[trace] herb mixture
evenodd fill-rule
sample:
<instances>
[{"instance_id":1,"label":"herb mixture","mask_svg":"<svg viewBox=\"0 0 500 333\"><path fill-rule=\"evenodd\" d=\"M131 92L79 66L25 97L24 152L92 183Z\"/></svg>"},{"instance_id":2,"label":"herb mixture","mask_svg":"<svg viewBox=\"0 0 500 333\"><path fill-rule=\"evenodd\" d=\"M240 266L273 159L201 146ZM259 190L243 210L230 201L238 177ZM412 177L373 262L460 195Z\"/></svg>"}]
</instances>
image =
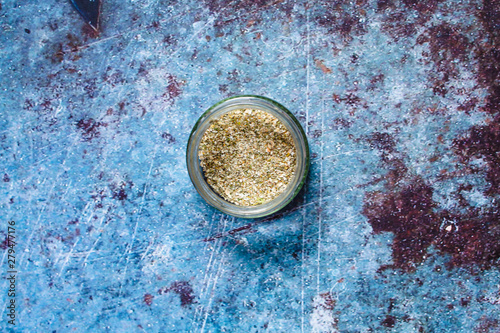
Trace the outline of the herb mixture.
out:
<instances>
[{"instance_id":1,"label":"herb mixture","mask_svg":"<svg viewBox=\"0 0 500 333\"><path fill-rule=\"evenodd\" d=\"M220 195L225 199L235 204L245 206L252 206L262 204L272 200L283 192L291 180L295 171L296 163L296 151L292 136L287 128L274 116L266 112L255 109L239 109L228 112L212 122L201 140L198 154L203 171L209 185Z\"/></svg>"}]
</instances>

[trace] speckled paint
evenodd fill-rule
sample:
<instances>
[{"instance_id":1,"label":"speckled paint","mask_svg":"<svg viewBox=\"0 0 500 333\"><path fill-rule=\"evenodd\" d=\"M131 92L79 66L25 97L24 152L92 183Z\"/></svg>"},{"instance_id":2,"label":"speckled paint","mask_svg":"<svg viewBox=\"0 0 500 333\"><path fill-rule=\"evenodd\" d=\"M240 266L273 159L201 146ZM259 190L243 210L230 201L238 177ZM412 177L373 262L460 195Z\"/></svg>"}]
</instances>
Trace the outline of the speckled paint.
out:
<instances>
[{"instance_id":1,"label":"speckled paint","mask_svg":"<svg viewBox=\"0 0 500 333\"><path fill-rule=\"evenodd\" d=\"M500 328L500 4L493 0L453 1L446 0L271 1L103 1L100 35L88 28L68 1L0 1L0 236L5 240L8 220L17 221L17 332L498 332ZM304 189L288 207L271 217L255 220L236 219L217 212L203 201L189 181L185 163L185 150L190 130L203 111L221 99L238 93L269 96L287 107L298 117L308 135L312 157L310 176ZM8 281L3 272L0 286L2 331L9 328L6 313ZM7 271L6 242L2 242L1 272Z\"/></svg>"}]
</instances>

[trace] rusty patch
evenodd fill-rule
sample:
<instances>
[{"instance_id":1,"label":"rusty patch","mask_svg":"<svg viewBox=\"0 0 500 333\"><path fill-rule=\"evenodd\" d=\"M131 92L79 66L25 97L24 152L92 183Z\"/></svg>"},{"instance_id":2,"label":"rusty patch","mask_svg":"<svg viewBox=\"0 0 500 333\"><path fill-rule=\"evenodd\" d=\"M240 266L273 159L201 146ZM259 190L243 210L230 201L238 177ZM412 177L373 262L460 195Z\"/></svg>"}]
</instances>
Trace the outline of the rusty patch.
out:
<instances>
[{"instance_id":1,"label":"rusty patch","mask_svg":"<svg viewBox=\"0 0 500 333\"><path fill-rule=\"evenodd\" d=\"M469 213L460 215L444 212L440 214L443 227L435 243L438 250L444 253L451 254L451 258L447 265L448 268L459 266L472 266L473 264L482 269L488 269L497 262L500 257L500 214L498 211L484 214L478 210L473 209L469 209Z\"/></svg>"},{"instance_id":2,"label":"rusty patch","mask_svg":"<svg viewBox=\"0 0 500 333\"><path fill-rule=\"evenodd\" d=\"M388 328L392 328L394 327L396 323L396 319L395 317L391 315L387 315L383 321L382 320L381 325Z\"/></svg>"},{"instance_id":3,"label":"rusty patch","mask_svg":"<svg viewBox=\"0 0 500 333\"><path fill-rule=\"evenodd\" d=\"M453 145L454 151L460 158L461 162L465 165L469 164L472 160L482 158L488 166L486 174L486 178L490 185L487 195L500 194L500 123L500 115L498 115L493 122L485 126L475 126L470 129L466 137L454 140ZM484 172L483 168L470 166L471 172L480 173Z\"/></svg>"},{"instance_id":4,"label":"rusty patch","mask_svg":"<svg viewBox=\"0 0 500 333\"><path fill-rule=\"evenodd\" d=\"M390 13L384 21L382 26L384 31L388 32L393 39L397 41L401 38L408 38L413 36L417 31L415 22L408 22L408 13L401 11L396 11ZM392 7L392 3L387 3L385 2L379 5L384 6L388 6Z\"/></svg>"},{"instance_id":5,"label":"rusty patch","mask_svg":"<svg viewBox=\"0 0 500 333\"><path fill-rule=\"evenodd\" d=\"M95 121L93 118L86 118L79 120L76 125L79 130L81 131L82 137L83 137L85 141L90 141L95 138L99 137L100 135L99 127L103 126L104 124L100 122Z\"/></svg>"},{"instance_id":6,"label":"rusty patch","mask_svg":"<svg viewBox=\"0 0 500 333\"><path fill-rule=\"evenodd\" d=\"M257 0L255 1L249 0L229 1L225 0L204 0L205 4L211 12L220 12L221 10L228 11L234 11L245 10L247 11L251 9L267 7L278 2L279 1L273 0Z\"/></svg>"},{"instance_id":7,"label":"rusty patch","mask_svg":"<svg viewBox=\"0 0 500 333\"><path fill-rule=\"evenodd\" d=\"M469 57L469 52L471 49L471 44L465 36L458 31L457 28L444 23L439 25L431 27L425 36L419 36L418 43L429 42L430 58L435 64L437 73L432 73L430 78L433 83L433 92L437 95L445 96L447 92L446 85L450 78L456 76L458 72L456 61L467 62Z\"/></svg>"},{"instance_id":8,"label":"rusty patch","mask_svg":"<svg viewBox=\"0 0 500 333\"><path fill-rule=\"evenodd\" d=\"M375 133L366 139L372 148L378 149L381 153L381 164L389 170L383 179L385 180L384 190L366 193L363 212L372 226L374 233L391 232L395 235L392 246L393 265L380 267L381 269L392 268L413 271L416 265L425 259L429 246L433 245L441 253L448 254L452 257L447 263L446 268L465 267L487 269L497 264L500 257L500 205L481 209L470 206L463 193L473 190L472 185L461 185L455 193L451 193L457 200L460 208L453 212L441 209L433 200L433 187L418 177L412 176L404 164L402 156L396 149L395 139L387 133ZM486 126L477 126L472 128L467 137L454 140L454 151L459 157L459 162L466 167L474 158L482 158L488 166L486 173L487 179L491 186L485 194L496 197L500 192L498 188L500 183L500 159L499 155L500 135L500 125L495 121ZM468 173L484 173L483 169L468 165ZM435 185L439 186L439 179Z\"/></svg>"},{"instance_id":9,"label":"rusty patch","mask_svg":"<svg viewBox=\"0 0 500 333\"><path fill-rule=\"evenodd\" d=\"M322 69L321 70L324 74L328 74L332 73L332 72L331 68L327 67L323 62L322 60L318 59L315 60L315 64L318 68Z\"/></svg>"},{"instance_id":10,"label":"rusty patch","mask_svg":"<svg viewBox=\"0 0 500 333\"><path fill-rule=\"evenodd\" d=\"M479 63L479 67L478 82L487 88L489 93L484 110L485 111L491 114L495 114L500 113L500 84L499 80L500 74L500 49L497 48L491 45L492 46L486 46L477 50L477 56Z\"/></svg>"},{"instance_id":11,"label":"rusty patch","mask_svg":"<svg viewBox=\"0 0 500 333\"><path fill-rule=\"evenodd\" d=\"M193 289L188 281L176 281L171 284L170 287L161 288L157 291L159 295L163 294L167 292L173 292L179 295L181 302L181 307L189 306L195 302L195 297L193 294Z\"/></svg>"},{"instance_id":12,"label":"rusty patch","mask_svg":"<svg viewBox=\"0 0 500 333\"><path fill-rule=\"evenodd\" d=\"M282 13L290 18L294 7L294 3L281 0L258 0L254 1L250 0L240 0L236 1L220 0L204 0L203 2L210 12L216 13L218 17L214 23L216 33L215 37L221 37L225 35L223 28L230 23L238 22L244 25L250 24L248 27L254 24L262 21L262 11L271 10L278 14ZM240 31L245 34L245 29Z\"/></svg>"},{"instance_id":13,"label":"rusty patch","mask_svg":"<svg viewBox=\"0 0 500 333\"><path fill-rule=\"evenodd\" d=\"M6 235L2 232L1 234L4 236L4 240L0 243L0 249L5 250L8 248L11 243L10 244L8 235Z\"/></svg>"},{"instance_id":14,"label":"rusty patch","mask_svg":"<svg viewBox=\"0 0 500 333\"><path fill-rule=\"evenodd\" d=\"M380 12L390 8L395 8L394 0L378 0L377 3L377 11L379 11Z\"/></svg>"},{"instance_id":15,"label":"rusty patch","mask_svg":"<svg viewBox=\"0 0 500 333\"><path fill-rule=\"evenodd\" d=\"M485 29L489 34L491 38L500 38L500 3L496 0L483 0L482 9L479 11L478 16L481 20Z\"/></svg>"},{"instance_id":16,"label":"rusty patch","mask_svg":"<svg viewBox=\"0 0 500 333\"><path fill-rule=\"evenodd\" d=\"M124 181L119 184L110 184L110 188L112 193L112 198L115 199L122 201L126 200L128 198L127 189L131 189L134 185L131 181L127 182Z\"/></svg>"},{"instance_id":17,"label":"rusty patch","mask_svg":"<svg viewBox=\"0 0 500 333\"><path fill-rule=\"evenodd\" d=\"M350 128L352 126L353 122L345 118L336 118L332 120L332 123L330 127L334 130L341 130Z\"/></svg>"},{"instance_id":18,"label":"rusty patch","mask_svg":"<svg viewBox=\"0 0 500 333\"><path fill-rule=\"evenodd\" d=\"M321 1L316 4L319 10L313 17L317 24L327 29L330 34L340 34L343 38L345 42L350 42L354 36L351 35L360 35L366 31L364 21L362 18L366 16L365 11L357 4L346 1L339 1L335 2L327 1Z\"/></svg>"},{"instance_id":19,"label":"rusty patch","mask_svg":"<svg viewBox=\"0 0 500 333\"><path fill-rule=\"evenodd\" d=\"M175 138L169 133L165 132L163 133L162 133L161 137L166 140L167 144L172 144L176 142Z\"/></svg>"},{"instance_id":20,"label":"rusty patch","mask_svg":"<svg viewBox=\"0 0 500 333\"><path fill-rule=\"evenodd\" d=\"M485 317L487 316L483 316L480 318L480 322L479 324L474 330L475 333L499 333L500 323L499 319L491 318Z\"/></svg>"},{"instance_id":21,"label":"rusty patch","mask_svg":"<svg viewBox=\"0 0 500 333\"><path fill-rule=\"evenodd\" d=\"M173 103L176 97L177 98L182 92L182 88L183 82L179 81L176 77L168 73L167 77L168 83L165 93L162 95L168 102Z\"/></svg>"},{"instance_id":22,"label":"rusty patch","mask_svg":"<svg viewBox=\"0 0 500 333\"><path fill-rule=\"evenodd\" d=\"M392 246L394 266L401 269L408 271L414 270L416 263L422 262L426 255L427 249L432 243L439 231L439 225L435 215L432 210L435 205L432 199L433 190L419 178L415 178L411 183L398 190L395 190L390 193L372 192L366 196L363 210L363 214L368 217L369 222L372 226L374 233L391 232L395 235Z\"/></svg>"},{"instance_id":23,"label":"rusty patch","mask_svg":"<svg viewBox=\"0 0 500 333\"><path fill-rule=\"evenodd\" d=\"M336 303L336 302L331 293L329 292L325 292L318 295L322 298L323 302L322 306L327 310L332 311L334 310Z\"/></svg>"},{"instance_id":24,"label":"rusty patch","mask_svg":"<svg viewBox=\"0 0 500 333\"><path fill-rule=\"evenodd\" d=\"M145 294L143 299L146 304L146 305L150 306L152 305L154 296L148 293L146 294Z\"/></svg>"},{"instance_id":25,"label":"rusty patch","mask_svg":"<svg viewBox=\"0 0 500 333\"><path fill-rule=\"evenodd\" d=\"M470 44L468 40L464 35L457 31L457 29L445 23L431 27L428 33L430 45L431 56L440 69L451 66L451 62L454 60L466 61L468 52L470 49Z\"/></svg>"},{"instance_id":26,"label":"rusty patch","mask_svg":"<svg viewBox=\"0 0 500 333\"><path fill-rule=\"evenodd\" d=\"M49 46L47 57L51 60L52 63L62 63L66 59L72 61L78 61L81 57L79 52L83 47L82 45L88 40L85 37L83 43L80 38L68 32L64 41L63 42L59 42Z\"/></svg>"},{"instance_id":27,"label":"rusty patch","mask_svg":"<svg viewBox=\"0 0 500 333\"><path fill-rule=\"evenodd\" d=\"M421 14L423 15L427 15L431 14L435 12L437 8L437 5L443 0L403 0L403 3L407 6L417 11Z\"/></svg>"}]
</instances>

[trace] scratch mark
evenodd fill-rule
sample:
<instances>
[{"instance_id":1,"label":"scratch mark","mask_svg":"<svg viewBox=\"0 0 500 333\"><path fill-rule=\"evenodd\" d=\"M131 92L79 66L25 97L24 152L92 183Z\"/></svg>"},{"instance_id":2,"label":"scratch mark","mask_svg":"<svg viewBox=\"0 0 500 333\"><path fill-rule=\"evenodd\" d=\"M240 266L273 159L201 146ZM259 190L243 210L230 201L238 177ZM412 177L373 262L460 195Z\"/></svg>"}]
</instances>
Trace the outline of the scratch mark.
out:
<instances>
[{"instance_id":1,"label":"scratch mark","mask_svg":"<svg viewBox=\"0 0 500 333\"><path fill-rule=\"evenodd\" d=\"M324 158L336 157L338 156L345 155L350 156L354 154L355 153L366 153L370 151L363 149L357 149L359 150L346 151L340 152L336 154L333 154L324 156Z\"/></svg>"},{"instance_id":2,"label":"scratch mark","mask_svg":"<svg viewBox=\"0 0 500 333\"><path fill-rule=\"evenodd\" d=\"M151 180L151 174L155 158L157 151L158 145L155 145L155 147L152 158L151 159L150 165L147 176L146 177L146 182L144 186L144 190L142 195L141 202L139 206L137 217L131 242L130 242L126 252L126 254L129 254L133 245L137 232L137 230L139 222L140 215L141 215L144 202L147 192L148 185L150 184Z\"/></svg>"},{"instance_id":3,"label":"scratch mark","mask_svg":"<svg viewBox=\"0 0 500 333\"><path fill-rule=\"evenodd\" d=\"M206 309L200 333L203 333L205 328L208 317L211 307L215 294L215 290L219 279L221 275L222 277L224 262L224 254L222 254L217 271L215 275L210 293L208 304Z\"/></svg>"},{"instance_id":4,"label":"scratch mark","mask_svg":"<svg viewBox=\"0 0 500 333\"><path fill-rule=\"evenodd\" d=\"M322 224L322 214L323 192L323 155L324 141L323 136L321 136L320 149L320 162L319 197L318 222L318 240L317 253L318 251L317 258L317 294L320 295L320 266L321 258ZM322 100L321 121L321 130L324 134L324 107L325 101L324 96Z\"/></svg>"},{"instance_id":5,"label":"scratch mark","mask_svg":"<svg viewBox=\"0 0 500 333\"><path fill-rule=\"evenodd\" d=\"M217 240L221 238L232 236L241 232L243 234L251 232L252 228L258 225L269 221L275 219L275 216L271 216L271 217L249 223L243 226L229 230L231 231L217 233L211 237L207 237L201 240L201 241L209 243ZM311 200L307 203L294 207L280 216L287 216L297 211L302 210L307 207L316 205L320 203L319 197L318 200ZM324 201L328 199L335 198L341 195L351 191L359 187L359 185L355 185L341 192L335 193L337 194L326 196L327 197L322 196L320 200ZM307 186L307 183L304 185ZM304 214L301 215L305 216ZM313 234L316 235L316 233Z\"/></svg>"},{"instance_id":6,"label":"scratch mark","mask_svg":"<svg viewBox=\"0 0 500 333\"><path fill-rule=\"evenodd\" d=\"M63 271L69 260L69 259L72 255L72 253L75 247L79 242L81 238L80 236L73 245L68 253L66 254L65 259L63 263L60 271L59 276L62 276L63 272Z\"/></svg>"},{"instance_id":7,"label":"scratch mark","mask_svg":"<svg viewBox=\"0 0 500 333\"><path fill-rule=\"evenodd\" d=\"M83 263L85 266L91 253L94 252L94 249L96 245L100 239L102 234L100 234L93 244L91 248L88 252L84 260L84 263Z\"/></svg>"},{"instance_id":8,"label":"scratch mark","mask_svg":"<svg viewBox=\"0 0 500 333\"><path fill-rule=\"evenodd\" d=\"M124 272L121 279L120 284L120 286L118 294L119 296L123 294L122 293L123 282L125 279L126 274L128 269L128 258L127 260L127 264L125 266Z\"/></svg>"},{"instance_id":9,"label":"scratch mark","mask_svg":"<svg viewBox=\"0 0 500 333\"><path fill-rule=\"evenodd\" d=\"M216 264L218 254L221 253L221 254L215 275L211 272L207 280L204 280L204 284L205 286L202 291L204 297L208 294L208 303L203 309L203 307L199 310L203 313L203 320L200 332L204 331L206 324L213 300L215 296L215 292L218 281L221 276L223 272L225 253L223 249L224 244L221 239L218 239L215 244L211 257L207 266L207 273L212 270L212 269ZM218 231L224 233L227 227L227 221L224 215L221 213L221 218L218 224ZM234 217L233 219L231 225L234 221Z\"/></svg>"},{"instance_id":10,"label":"scratch mark","mask_svg":"<svg viewBox=\"0 0 500 333\"><path fill-rule=\"evenodd\" d=\"M133 233L132 238L126 251L125 252L124 256L126 256L126 261L125 268L122 279L120 283L119 295L121 295L122 288L126 273L128 269L129 259L129 255L133 246L137 232L139 221L144 203L147 191L148 186L151 180L150 178L155 158L157 151L158 145L155 145L155 147L149 168L148 173L146 177L146 182L144 186L144 189L138 211Z\"/></svg>"},{"instance_id":11,"label":"scratch mark","mask_svg":"<svg viewBox=\"0 0 500 333\"><path fill-rule=\"evenodd\" d=\"M29 250L30 244L34 233L38 226L40 222L40 219L46 207L45 204L42 208L41 212L39 214L32 231L30 235L27 240L25 250L24 250L20 260L21 263L25 262L24 259L25 254L30 251ZM28 261L26 261L25 269L27 267L28 263Z\"/></svg>"},{"instance_id":12,"label":"scratch mark","mask_svg":"<svg viewBox=\"0 0 500 333\"><path fill-rule=\"evenodd\" d=\"M111 40L132 34L137 34L147 30L151 28L151 25L144 25L146 26L141 26L137 28L128 30L122 33L118 33L114 35L96 40L85 44L79 45L77 49L73 48L63 49L62 51L65 53L73 52L82 50ZM167 19L159 20L158 23L163 24L173 21L178 18L186 14L184 13L179 13L179 14ZM134 38L129 38L132 39Z\"/></svg>"},{"instance_id":13,"label":"scratch mark","mask_svg":"<svg viewBox=\"0 0 500 333\"><path fill-rule=\"evenodd\" d=\"M214 254L215 251L212 251L210 255L209 262L207 263L207 267L205 270L205 272L202 285L203 286L201 291L200 292L200 299L202 299L204 295L206 288L208 288L208 284L207 282L209 271ZM210 221L211 221L209 230L205 239L208 239L209 236L212 232L215 223L214 223L216 215L216 213L214 213L211 217ZM203 306L200 306L196 308L196 309L194 317L192 321L193 321L194 324L197 320L198 316L202 310ZM213 245L208 242L207 241L206 247L205 245L203 256L205 256L207 252L211 249L214 250L214 249ZM221 218L222 220L222 215Z\"/></svg>"},{"instance_id":14,"label":"scratch mark","mask_svg":"<svg viewBox=\"0 0 500 333\"><path fill-rule=\"evenodd\" d=\"M309 4L310 3L306 2L306 37L307 35L306 42L306 109L306 116L305 131L307 136L309 133L309 110L310 104L309 106L310 86L310 52L311 48L310 43L310 33L309 8Z\"/></svg>"},{"instance_id":15,"label":"scratch mark","mask_svg":"<svg viewBox=\"0 0 500 333\"><path fill-rule=\"evenodd\" d=\"M72 179L71 181L70 179L69 184L66 185L67 188L65 192L61 197L60 201L63 201L67 195L70 189L72 184Z\"/></svg>"},{"instance_id":16,"label":"scratch mark","mask_svg":"<svg viewBox=\"0 0 500 333\"><path fill-rule=\"evenodd\" d=\"M149 250L152 246L154 243L154 238L153 241L149 243L145 251L144 250L144 254L141 256L140 261L144 260L144 259L149 251Z\"/></svg>"},{"instance_id":17,"label":"scratch mark","mask_svg":"<svg viewBox=\"0 0 500 333\"><path fill-rule=\"evenodd\" d=\"M307 136L309 129L309 105L310 83L310 28L309 5L309 1L306 1L306 37L307 35L306 42L306 119L305 130ZM302 238L301 261L301 332L304 333L305 319L305 303L304 305L305 297L305 248L306 236L305 232L306 216L306 210L304 206L302 209ZM304 201L305 203L306 192L308 191L304 191ZM305 185L307 188L307 183Z\"/></svg>"}]
</instances>

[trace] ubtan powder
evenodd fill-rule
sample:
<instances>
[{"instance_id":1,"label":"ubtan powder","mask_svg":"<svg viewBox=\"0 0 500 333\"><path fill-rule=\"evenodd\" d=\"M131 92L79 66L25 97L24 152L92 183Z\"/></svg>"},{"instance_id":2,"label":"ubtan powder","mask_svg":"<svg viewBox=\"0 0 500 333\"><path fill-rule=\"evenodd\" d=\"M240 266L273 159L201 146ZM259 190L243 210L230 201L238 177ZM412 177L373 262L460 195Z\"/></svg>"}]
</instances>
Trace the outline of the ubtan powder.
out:
<instances>
[{"instance_id":1,"label":"ubtan powder","mask_svg":"<svg viewBox=\"0 0 500 333\"><path fill-rule=\"evenodd\" d=\"M217 119L213 120L201 139L198 154L205 178L214 191L228 201L240 206L253 206L269 202L281 194L289 184L294 174L296 166L296 149L290 132L276 117L266 112L255 109L237 109L229 112Z\"/></svg>"}]
</instances>

